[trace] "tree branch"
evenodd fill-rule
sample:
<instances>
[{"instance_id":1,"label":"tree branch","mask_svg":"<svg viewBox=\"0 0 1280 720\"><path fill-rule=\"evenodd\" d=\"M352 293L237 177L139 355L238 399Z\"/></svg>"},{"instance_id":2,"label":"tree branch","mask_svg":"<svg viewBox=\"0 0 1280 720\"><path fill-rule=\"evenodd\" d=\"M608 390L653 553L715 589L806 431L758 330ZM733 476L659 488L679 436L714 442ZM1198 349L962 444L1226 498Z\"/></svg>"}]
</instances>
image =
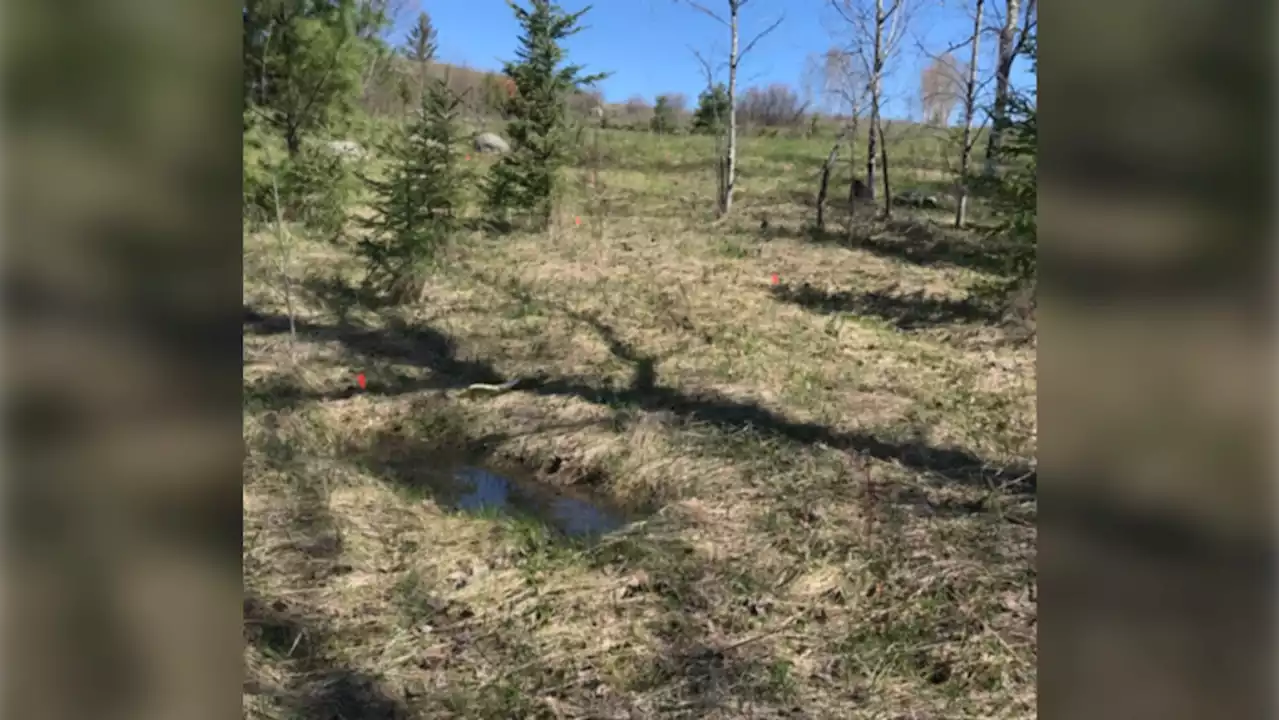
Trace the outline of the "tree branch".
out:
<instances>
[{"instance_id":1,"label":"tree branch","mask_svg":"<svg viewBox=\"0 0 1280 720\"><path fill-rule=\"evenodd\" d=\"M829 0L831 6L841 17L845 22L851 25L858 26L860 22L847 14L845 9L841 7L839 0ZM846 0L846 7L848 4Z\"/></svg>"},{"instance_id":2,"label":"tree branch","mask_svg":"<svg viewBox=\"0 0 1280 720\"><path fill-rule=\"evenodd\" d=\"M695 48L688 46L688 48L702 67L704 76L707 82L707 86L709 90L713 88L715 72L710 62Z\"/></svg>"},{"instance_id":3,"label":"tree branch","mask_svg":"<svg viewBox=\"0 0 1280 720\"><path fill-rule=\"evenodd\" d=\"M1038 19L1036 15L1037 0L1028 0L1025 10L1024 20L1022 29L1017 41L1014 46L1012 55L1017 56L1022 52L1029 34L1037 25Z\"/></svg>"},{"instance_id":4,"label":"tree branch","mask_svg":"<svg viewBox=\"0 0 1280 720\"><path fill-rule=\"evenodd\" d=\"M973 42L972 33L964 39L950 45L939 53L935 54L925 48L924 44L914 32L910 32L911 37L917 50L931 59L937 60L946 55L962 48L967 47Z\"/></svg>"},{"instance_id":5,"label":"tree branch","mask_svg":"<svg viewBox=\"0 0 1280 720\"><path fill-rule=\"evenodd\" d=\"M754 47L761 39L774 30L782 23L785 18L785 13L768 27L758 34L750 41L746 44L744 48L738 53L735 65L743 59Z\"/></svg>"},{"instance_id":6,"label":"tree branch","mask_svg":"<svg viewBox=\"0 0 1280 720\"><path fill-rule=\"evenodd\" d=\"M905 0L897 0L884 16L890 23L884 44L886 60L896 54L900 42L909 29L912 17L912 11L919 8L916 4L907 4Z\"/></svg>"},{"instance_id":7,"label":"tree branch","mask_svg":"<svg viewBox=\"0 0 1280 720\"><path fill-rule=\"evenodd\" d=\"M682 0L691 7L705 14L723 25L728 26L729 22L719 15L705 6L693 0Z\"/></svg>"}]
</instances>

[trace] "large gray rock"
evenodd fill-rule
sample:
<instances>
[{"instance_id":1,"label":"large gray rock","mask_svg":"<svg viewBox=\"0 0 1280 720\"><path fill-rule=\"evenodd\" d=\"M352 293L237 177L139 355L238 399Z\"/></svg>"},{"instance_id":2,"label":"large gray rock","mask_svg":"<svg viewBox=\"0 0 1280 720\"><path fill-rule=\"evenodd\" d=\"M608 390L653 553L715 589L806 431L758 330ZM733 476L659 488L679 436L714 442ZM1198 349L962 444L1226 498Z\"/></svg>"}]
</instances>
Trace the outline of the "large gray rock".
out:
<instances>
[{"instance_id":1,"label":"large gray rock","mask_svg":"<svg viewBox=\"0 0 1280 720\"><path fill-rule=\"evenodd\" d=\"M474 143L475 148L478 152L487 153L505 153L510 151L510 146L504 139L494 133L479 133L475 138Z\"/></svg>"}]
</instances>

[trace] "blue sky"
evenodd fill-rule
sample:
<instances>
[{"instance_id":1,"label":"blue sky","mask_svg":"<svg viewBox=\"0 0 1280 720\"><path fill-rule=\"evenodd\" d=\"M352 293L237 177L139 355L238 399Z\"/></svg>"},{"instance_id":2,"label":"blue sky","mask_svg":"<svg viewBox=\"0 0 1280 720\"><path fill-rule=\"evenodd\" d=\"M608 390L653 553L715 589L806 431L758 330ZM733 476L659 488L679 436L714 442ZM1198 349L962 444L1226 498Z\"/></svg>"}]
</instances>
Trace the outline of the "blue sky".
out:
<instances>
[{"instance_id":1,"label":"blue sky","mask_svg":"<svg viewBox=\"0 0 1280 720\"><path fill-rule=\"evenodd\" d=\"M689 48L695 47L709 57L725 58L729 31L714 20L675 0L597 0L582 20L586 28L566 42L569 58L592 72L609 71L614 74L599 85L609 102L622 102L636 94L651 102L656 94L682 91L693 101L705 85L702 70ZM753 0L742 10L740 35L743 43L785 13L782 25L760 42L739 68L741 87L779 82L801 88L807 59L831 46L840 23L825 0ZM503 60L512 59L520 27L504 0L417 0L406 3L390 36L398 43L421 9L430 14L438 31L440 61L497 71ZM971 24L958 0L920 0L910 34L904 38L898 63L886 79L888 99L886 114L894 118L918 115L915 99L921 70L929 59L917 47L917 42L935 53L968 33ZM984 38L983 69L993 64L995 37ZM561 5L572 12L589 4L581 0L562 0ZM725 0L704 0L705 5L719 12ZM1024 69L1014 80L1019 84L1028 83L1030 76Z\"/></svg>"}]
</instances>

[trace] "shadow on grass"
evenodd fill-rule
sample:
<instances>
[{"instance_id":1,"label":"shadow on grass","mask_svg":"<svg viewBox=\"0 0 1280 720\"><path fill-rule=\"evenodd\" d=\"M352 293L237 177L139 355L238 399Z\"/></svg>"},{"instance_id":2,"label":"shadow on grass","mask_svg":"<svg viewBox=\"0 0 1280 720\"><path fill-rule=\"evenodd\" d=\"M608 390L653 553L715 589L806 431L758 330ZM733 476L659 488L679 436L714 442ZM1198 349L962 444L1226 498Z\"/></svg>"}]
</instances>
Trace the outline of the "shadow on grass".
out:
<instances>
[{"instance_id":1,"label":"shadow on grass","mask_svg":"<svg viewBox=\"0 0 1280 720\"><path fill-rule=\"evenodd\" d=\"M528 716L538 707L536 688L520 687L531 682L546 686L545 676L557 677L553 668L524 664L525 678L505 678L493 683L449 684L415 681L415 672L399 672L395 681L388 681L379 671L355 669L339 659L343 652L369 644L362 627L339 627L326 611L310 607L298 598L311 594L287 592L274 598L249 590L244 601L243 614L246 642L258 648L271 672L245 682L245 693L266 698L287 716L337 720L398 720L449 711L449 716L499 718ZM437 645L442 642L450 649L444 665L493 662L489 659L513 655L509 662L529 657L528 645L521 636L498 624L476 625L477 612L464 603L443 599L435 586L411 572L396 586L394 599L406 622L431 625ZM425 649L415 666L429 675L442 660ZM310 591L318 586L313 578L295 575L289 579ZM273 565L267 572L277 577L291 574ZM284 677L281 685L266 685L264 679Z\"/></svg>"},{"instance_id":2,"label":"shadow on grass","mask_svg":"<svg viewBox=\"0 0 1280 720\"><path fill-rule=\"evenodd\" d=\"M894 189L894 208L904 208L923 207L918 203L911 202L911 196L932 196L937 202L936 210L955 211L954 190L951 184L946 182L919 180L897 184ZM818 180L816 176L803 187L780 190L768 196L774 201L795 204L814 209L817 200ZM825 206L830 211L840 212L847 209L848 199L849 177L836 175L830 178ZM858 199L857 205L882 208L883 200L881 194L875 199Z\"/></svg>"},{"instance_id":3,"label":"shadow on grass","mask_svg":"<svg viewBox=\"0 0 1280 720\"><path fill-rule=\"evenodd\" d=\"M385 301L371 290L359 285L352 285L339 275L325 276L308 275L301 283L301 290L312 300L320 304L333 313L338 319L339 325L345 325L349 323L351 311L359 308L376 310L386 305Z\"/></svg>"},{"instance_id":4,"label":"shadow on grass","mask_svg":"<svg viewBox=\"0 0 1280 720\"><path fill-rule=\"evenodd\" d=\"M1014 249L999 240L983 238L983 231L975 227L967 233L948 228L927 219L896 217L856 227L852 238L840 225L844 217L837 213L826 231L819 233L810 225L799 227L778 227L774 237L789 237L819 244L826 244L866 251L881 257L899 260L923 266L951 265L999 276L1007 275Z\"/></svg>"},{"instance_id":5,"label":"shadow on grass","mask_svg":"<svg viewBox=\"0 0 1280 720\"><path fill-rule=\"evenodd\" d=\"M797 421L754 403L732 399L713 392L691 393L657 384L656 360L619 340L613 330L597 319L593 321L614 355L634 366L633 379L627 388L615 389L588 378L572 376L519 378L513 389L543 395L576 397L595 404L657 412L671 412L686 419L730 431L750 430L771 437L807 445L820 444L897 463L937 479L968 485L1002 486L1014 478L1024 478L1013 486L1021 492L1035 492L1035 474L1026 466L998 469L990 467L984 460L963 448L931 446L921 441L888 441L866 432L843 432L818 423ZM342 342L350 351L367 358L415 365L433 371L428 378L371 384L365 392L391 396L424 389L459 388L475 382L500 383L505 379L486 361L457 359L453 339L430 327L410 327L398 321L385 329L342 329L308 323L299 324L299 333ZM246 308L246 331L264 335L288 332L288 318L264 316ZM339 396L348 396L355 391L348 388L338 391ZM328 396L311 396L301 400L323 400Z\"/></svg>"},{"instance_id":6,"label":"shadow on grass","mask_svg":"<svg viewBox=\"0 0 1280 720\"><path fill-rule=\"evenodd\" d=\"M320 720L398 720L411 717L409 710L401 700L392 696L373 676L345 667L326 658L322 647L332 641L332 633L325 621L280 599L271 600L249 593L242 604L246 640L259 648L271 660L290 664L293 679L285 689L272 691L247 682L245 690L248 694L269 695L289 714Z\"/></svg>"},{"instance_id":7,"label":"shadow on grass","mask_svg":"<svg viewBox=\"0 0 1280 720\"><path fill-rule=\"evenodd\" d=\"M243 607L245 641L257 647L272 667L287 669L284 687L263 687L260 681L246 682L245 693L266 697L290 715L329 720L385 720L411 717L407 708L372 676L345 666L328 649L337 643L328 619L321 611L281 598L270 598L247 586ZM322 482L302 471L287 439L268 421L266 436L258 439L258 452L277 470L293 470L301 480L291 489L287 518L289 542L275 546L269 565L250 552L245 558L245 574L250 580L271 577L309 588L324 584L328 579L351 570L340 561L343 550L341 533L330 511Z\"/></svg>"},{"instance_id":8,"label":"shadow on grass","mask_svg":"<svg viewBox=\"0 0 1280 720\"><path fill-rule=\"evenodd\" d=\"M878 291L859 293L848 291L829 292L817 289L807 284L797 286L785 285L772 286L771 292L775 299L794 304L819 313L849 313L882 319L903 330L910 330L933 326L961 323L995 323L1001 321L1002 313L992 304L969 298L959 300L926 296L921 290L901 296Z\"/></svg>"},{"instance_id":9,"label":"shadow on grass","mask_svg":"<svg viewBox=\"0 0 1280 720\"><path fill-rule=\"evenodd\" d=\"M1013 486L1024 492L1034 492L1034 474L1029 467L1021 466L1002 471L987 467L981 459L969 452L958 448L935 448L920 441L884 442L867 433L842 433L822 424L797 422L754 403L747 403L712 393L691 394L657 384L657 357L640 352L617 337L617 331L599 319L565 311L570 317L591 327L601 338L615 357L633 366L633 379L625 390L602 389L583 380L559 379L532 379L523 388L541 394L571 395L601 404L630 407L651 411L670 411L685 418L730 431L746 429L803 444L822 444L888 461L898 461L908 467L967 485L992 486L1008 485L1011 479L1022 478ZM876 296L867 302L867 308L878 308L884 315L917 328L949 313L957 319L988 320L998 316L995 310L956 301L914 304L908 299Z\"/></svg>"},{"instance_id":10,"label":"shadow on grass","mask_svg":"<svg viewBox=\"0 0 1280 720\"><path fill-rule=\"evenodd\" d=\"M303 454L297 451L295 439L281 427L278 415L268 414L261 418L260 431L245 438L250 457L259 462L259 467L298 478L290 487L287 520L289 541L279 546L287 559L279 562L274 570L282 570L311 584L351 571L338 561L343 551L343 540L337 521L329 510L326 479L305 465ZM245 474L252 476L255 470L247 469Z\"/></svg>"},{"instance_id":11,"label":"shadow on grass","mask_svg":"<svg viewBox=\"0 0 1280 720\"><path fill-rule=\"evenodd\" d=\"M498 372L487 362L460 359L453 339L430 327L408 324L393 317L387 328L377 329L348 325L329 325L296 318L294 325L299 335L313 341L340 343L356 360L401 364L430 369L433 373L424 379L392 371L368 371L366 389L357 388L354 377L342 387L322 392L307 391L286 379L273 378L245 388L245 404L273 410L287 409L311 402L349 398L362 393L391 396L424 390L441 390L462 388L474 383L500 383L502 379ZM290 333L289 317L277 314L264 315L246 306L243 311L243 332L247 335L271 336Z\"/></svg>"},{"instance_id":12,"label":"shadow on grass","mask_svg":"<svg viewBox=\"0 0 1280 720\"><path fill-rule=\"evenodd\" d=\"M820 444L886 461L896 462L934 478L966 485L989 486L1003 485L1012 479L1025 476L1015 487L1020 492L1034 492L1035 476L1026 466L995 469L967 450L949 447L937 448L918 441L896 442L882 440L872 434L860 432L842 432L818 423L796 421L754 403L740 401L713 393L688 394L674 388L656 386L646 393L603 389L582 379L559 378L535 382L527 389L538 394L575 396L591 402L616 406L627 406L654 412L667 411L692 421L704 423L728 431L750 430L767 436L807 445Z\"/></svg>"}]
</instances>

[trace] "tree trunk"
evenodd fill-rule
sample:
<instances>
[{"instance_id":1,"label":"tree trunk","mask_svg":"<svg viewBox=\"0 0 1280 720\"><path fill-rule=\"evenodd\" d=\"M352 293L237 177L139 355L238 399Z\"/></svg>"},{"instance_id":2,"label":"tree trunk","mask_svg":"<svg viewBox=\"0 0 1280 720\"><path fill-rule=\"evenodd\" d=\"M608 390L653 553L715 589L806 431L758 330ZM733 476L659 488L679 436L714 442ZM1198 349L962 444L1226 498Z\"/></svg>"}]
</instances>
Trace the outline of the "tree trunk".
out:
<instances>
[{"instance_id":1,"label":"tree trunk","mask_svg":"<svg viewBox=\"0 0 1280 720\"><path fill-rule=\"evenodd\" d=\"M286 145L289 157L292 160L297 158L301 150L301 135L300 130L296 123L292 122L288 122L285 129L285 137Z\"/></svg>"},{"instance_id":2,"label":"tree trunk","mask_svg":"<svg viewBox=\"0 0 1280 720\"><path fill-rule=\"evenodd\" d=\"M868 136L867 176L866 185L872 199L875 195L876 134L880 124L880 75L883 67L884 57L883 38L882 34L885 18L883 11L883 0L876 0L872 71L869 83L871 109Z\"/></svg>"},{"instance_id":3,"label":"tree trunk","mask_svg":"<svg viewBox=\"0 0 1280 720\"><path fill-rule=\"evenodd\" d=\"M729 98L729 121L727 150L725 161L725 178L723 188L723 198L721 203L722 215L728 215L732 208L733 193L736 176L737 128L736 99L736 88L739 45L738 18L739 0L730 0L731 49L730 47L728 92Z\"/></svg>"},{"instance_id":4,"label":"tree trunk","mask_svg":"<svg viewBox=\"0 0 1280 720\"><path fill-rule=\"evenodd\" d=\"M816 219L815 226L818 233L825 231L825 221L824 214L829 184L830 174L832 166L837 159L839 147L844 138L838 138L827 159L823 166L820 181L820 185L816 203Z\"/></svg>"},{"instance_id":5,"label":"tree trunk","mask_svg":"<svg viewBox=\"0 0 1280 720\"><path fill-rule=\"evenodd\" d=\"M717 217L723 216L725 212L724 202L725 198L727 157L724 151L725 144L724 137L727 133L719 124L720 120L717 112L715 116L716 127L714 132L715 142L715 166L716 188L715 200Z\"/></svg>"},{"instance_id":6,"label":"tree trunk","mask_svg":"<svg viewBox=\"0 0 1280 720\"><path fill-rule=\"evenodd\" d=\"M1015 37L1018 29L1021 0L1006 0L1006 16L1004 24L999 35L998 60L996 69L991 128L989 135L984 171L987 176L994 175L996 158L1000 152L1001 143L1002 125L1006 112L1010 75L1015 55Z\"/></svg>"},{"instance_id":7,"label":"tree trunk","mask_svg":"<svg viewBox=\"0 0 1280 720\"><path fill-rule=\"evenodd\" d=\"M822 170L816 208L816 227L818 232L825 231L825 206L828 195L830 175L838 157L840 147L853 126L846 126L837 137L827 158L823 165Z\"/></svg>"},{"instance_id":8,"label":"tree trunk","mask_svg":"<svg viewBox=\"0 0 1280 720\"><path fill-rule=\"evenodd\" d=\"M878 123L877 128L880 144L882 178L884 194L884 217L889 218L892 212L892 196L890 180L890 170L887 151L887 145L883 125Z\"/></svg>"},{"instance_id":9,"label":"tree trunk","mask_svg":"<svg viewBox=\"0 0 1280 720\"><path fill-rule=\"evenodd\" d=\"M856 108L852 113L850 144L850 167L851 173L848 200L848 217L846 225L846 230L849 241L853 240L854 233L858 175L856 164L856 146L859 122Z\"/></svg>"},{"instance_id":10,"label":"tree trunk","mask_svg":"<svg viewBox=\"0 0 1280 720\"><path fill-rule=\"evenodd\" d=\"M866 186L873 200L875 195L877 139L875 129L878 122L878 102L873 93L871 114L867 139Z\"/></svg>"},{"instance_id":11,"label":"tree trunk","mask_svg":"<svg viewBox=\"0 0 1280 720\"><path fill-rule=\"evenodd\" d=\"M963 228L966 221L967 206L969 197L968 189L970 160L973 142L972 137L972 128L975 111L977 71L984 4L984 0L975 0L975 9L973 31L968 71L966 80L963 128L959 175L957 179L957 205L955 219L955 228Z\"/></svg>"}]
</instances>

